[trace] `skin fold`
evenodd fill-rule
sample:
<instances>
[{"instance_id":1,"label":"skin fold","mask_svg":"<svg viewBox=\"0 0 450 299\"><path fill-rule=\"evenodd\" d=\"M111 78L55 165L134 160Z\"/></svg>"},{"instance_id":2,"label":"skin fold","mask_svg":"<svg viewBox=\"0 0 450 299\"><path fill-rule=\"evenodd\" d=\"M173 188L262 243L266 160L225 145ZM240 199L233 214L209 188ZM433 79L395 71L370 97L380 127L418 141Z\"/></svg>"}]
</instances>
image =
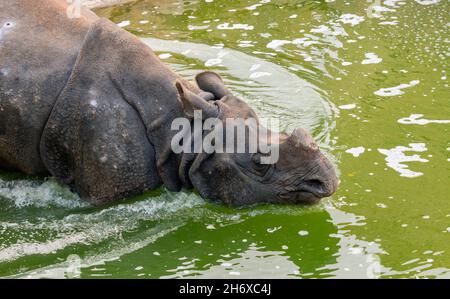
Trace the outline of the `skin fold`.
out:
<instances>
[{"instance_id":1,"label":"skin fold","mask_svg":"<svg viewBox=\"0 0 450 299\"><path fill-rule=\"evenodd\" d=\"M89 10L82 10L80 18L67 18L67 2L56 0L41 1L43 5L36 5L34 0L0 0L0 168L31 174L53 175L61 182L68 185L83 198L95 204L100 204L136 195L163 185L170 191L179 191L184 188L194 188L205 198L233 205L243 205L261 202L280 203L313 203L334 193L338 184L334 167L321 152L310 135L304 129L297 129L291 134L268 132L263 142L270 143L276 134L281 158L274 164L261 164L262 153L185 153L175 154L171 149L171 141L176 132L171 129L172 120L182 117L192 119L192 110L202 110L204 118L217 117L223 122L235 118L257 118L255 112L244 102L227 89L219 75L212 72L201 72L193 84L180 77L163 64L150 48L134 36L107 20L99 18Z\"/></svg>"}]
</instances>

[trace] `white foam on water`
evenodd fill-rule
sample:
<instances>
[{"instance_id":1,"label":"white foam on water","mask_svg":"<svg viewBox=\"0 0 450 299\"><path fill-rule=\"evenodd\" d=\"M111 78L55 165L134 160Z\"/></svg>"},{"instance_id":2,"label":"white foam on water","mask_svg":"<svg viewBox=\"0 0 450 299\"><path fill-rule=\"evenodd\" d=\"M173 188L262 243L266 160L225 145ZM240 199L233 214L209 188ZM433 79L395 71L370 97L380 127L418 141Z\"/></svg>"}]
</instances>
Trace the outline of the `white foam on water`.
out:
<instances>
[{"instance_id":1,"label":"white foam on water","mask_svg":"<svg viewBox=\"0 0 450 299\"><path fill-rule=\"evenodd\" d=\"M314 33L318 33L323 35L326 36L346 36L347 34L344 29L337 24L333 22L331 22L327 25L322 25L324 24L315 27L310 30L310 32Z\"/></svg>"},{"instance_id":2,"label":"white foam on water","mask_svg":"<svg viewBox=\"0 0 450 299\"><path fill-rule=\"evenodd\" d=\"M316 27L311 29L310 31L314 33L326 34L330 34L330 35L332 34L332 30L327 26L322 24L323 25L320 25Z\"/></svg>"},{"instance_id":3,"label":"white foam on water","mask_svg":"<svg viewBox=\"0 0 450 299\"><path fill-rule=\"evenodd\" d=\"M254 72L255 71L261 67L261 64L254 64L250 67L249 71L252 72Z\"/></svg>"},{"instance_id":4,"label":"white foam on water","mask_svg":"<svg viewBox=\"0 0 450 299\"><path fill-rule=\"evenodd\" d=\"M359 157L361 154L365 152L365 148L361 146L360 147L356 147L352 148L346 150L345 152L351 154L355 157Z\"/></svg>"},{"instance_id":5,"label":"white foam on water","mask_svg":"<svg viewBox=\"0 0 450 299\"><path fill-rule=\"evenodd\" d=\"M409 147L403 146L397 146L391 149L377 149L380 153L386 156L387 166L393 169L399 173L401 177L415 178L424 174L421 172L416 172L409 169L407 165L402 163L409 162L428 162L428 160L420 157L420 155L416 154L409 156L405 155L405 152L423 152L427 151L426 145L423 143L410 143Z\"/></svg>"},{"instance_id":6,"label":"white foam on water","mask_svg":"<svg viewBox=\"0 0 450 299\"><path fill-rule=\"evenodd\" d=\"M380 63L383 59L379 57L374 53L367 53L365 54L366 60L365 58L362 62L362 64L376 64Z\"/></svg>"},{"instance_id":7,"label":"white foam on water","mask_svg":"<svg viewBox=\"0 0 450 299\"><path fill-rule=\"evenodd\" d=\"M131 23L130 21L126 20L127 21L123 21L117 24L118 26L124 28L122 27L126 27L130 25Z\"/></svg>"},{"instance_id":8,"label":"white foam on water","mask_svg":"<svg viewBox=\"0 0 450 299\"><path fill-rule=\"evenodd\" d=\"M192 24L188 25L188 30L192 30L190 31L197 30L203 30L208 29L210 25L190 25Z\"/></svg>"},{"instance_id":9,"label":"white foam on water","mask_svg":"<svg viewBox=\"0 0 450 299\"><path fill-rule=\"evenodd\" d=\"M337 107L340 109L345 110L350 110L356 108L356 104L352 103L352 104L341 105Z\"/></svg>"},{"instance_id":10,"label":"white foam on water","mask_svg":"<svg viewBox=\"0 0 450 299\"><path fill-rule=\"evenodd\" d=\"M400 6L405 4L406 3L405 0L385 0L384 3L384 5L395 8L399 8Z\"/></svg>"},{"instance_id":11,"label":"white foam on water","mask_svg":"<svg viewBox=\"0 0 450 299\"><path fill-rule=\"evenodd\" d=\"M304 230L300 230L298 233L299 236L305 236L309 235L309 232Z\"/></svg>"},{"instance_id":12,"label":"white foam on water","mask_svg":"<svg viewBox=\"0 0 450 299\"><path fill-rule=\"evenodd\" d=\"M5 262L12 261L25 256L40 254L50 254L74 244L87 243L87 236L82 233L78 233L69 235L49 241L45 242L36 242L32 243L24 242L19 242L9 246L5 248L0 249L0 262Z\"/></svg>"},{"instance_id":13,"label":"white foam on water","mask_svg":"<svg viewBox=\"0 0 450 299\"><path fill-rule=\"evenodd\" d=\"M283 227L281 226L277 227L273 227L269 228L268 227L266 231L269 233L273 233L281 229Z\"/></svg>"},{"instance_id":14,"label":"white foam on water","mask_svg":"<svg viewBox=\"0 0 450 299\"><path fill-rule=\"evenodd\" d=\"M425 125L432 123L441 124L449 124L450 122L450 120L434 120L424 119L423 116L425 115L421 114L412 114L408 117L402 118L398 120L398 123L410 125L410 124Z\"/></svg>"},{"instance_id":15,"label":"white foam on water","mask_svg":"<svg viewBox=\"0 0 450 299\"><path fill-rule=\"evenodd\" d=\"M174 278L193 277L206 279L213 278L229 279L230 275L235 277L251 279L260 278L291 278L290 273L299 275L300 270L296 264L289 260L289 257L285 256L283 251L268 251L266 248L258 247L254 244L250 244L243 252L238 253L237 257L231 259L229 255L222 255L223 259L217 260L217 264L211 266L206 269L198 269L193 261L187 266L183 264L173 269L167 271L170 275L163 276L160 278ZM259 271L254 271L255 267Z\"/></svg>"},{"instance_id":16,"label":"white foam on water","mask_svg":"<svg viewBox=\"0 0 450 299\"><path fill-rule=\"evenodd\" d=\"M376 12L394 12L395 10L390 8L379 5L375 5L371 6L371 9Z\"/></svg>"},{"instance_id":17,"label":"white foam on water","mask_svg":"<svg viewBox=\"0 0 450 299\"><path fill-rule=\"evenodd\" d=\"M400 84L400 85L388 88L382 88L374 92L374 94L379 96L386 97L396 96L404 94L404 90L403 92L402 89L412 87L419 84L421 80L413 80L408 83L402 84Z\"/></svg>"},{"instance_id":18,"label":"white foam on water","mask_svg":"<svg viewBox=\"0 0 450 299\"><path fill-rule=\"evenodd\" d=\"M254 72L249 75L249 78L254 79L259 78L265 76L271 76L272 74L268 72Z\"/></svg>"},{"instance_id":19,"label":"white foam on water","mask_svg":"<svg viewBox=\"0 0 450 299\"><path fill-rule=\"evenodd\" d=\"M381 25L398 25L398 21L384 21L382 22L378 23Z\"/></svg>"},{"instance_id":20,"label":"white foam on water","mask_svg":"<svg viewBox=\"0 0 450 299\"><path fill-rule=\"evenodd\" d=\"M203 200L195 194L165 192L161 196L153 197L133 203L125 203L88 213L74 213L61 218L56 218L51 214L45 217L41 217L37 220L27 220L15 222L0 221L0 230L1 234L21 236L18 240L12 240L13 244L8 244L8 238L0 245L0 262L11 261L31 255L39 255L54 254L70 246L79 245L94 245L106 240L120 241L124 232L134 231L140 223L152 221L165 220L169 219L170 223L179 223L181 219L179 212L203 204ZM46 240L42 242L42 235L46 236Z\"/></svg>"},{"instance_id":21,"label":"white foam on water","mask_svg":"<svg viewBox=\"0 0 450 299\"><path fill-rule=\"evenodd\" d=\"M40 208L59 207L72 209L77 208L86 207L89 205L81 200L78 196L70 191L68 187L60 185L55 179L51 178L50 179L43 181L21 180L7 181L0 179L0 197L14 204L16 207L21 208L31 206Z\"/></svg>"},{"instance_id":22,"label":"white foam on water","mask_svg":"<svg viewBox=\"0 0 450 299\"><path fill-rule=\"evenodd\" d=\"M436 4L440 2L442 0L415 0L416 3L423 5L427 5Z\"/></svg>"},{"instance_id":23,"label":"white foam on water","mask_svg":"<svg viewBox=\"0 0 450 299\"><path fill-rule=\"evenodd\" d=\"M209 59L205 62L205 66L209 67L221 64L222 63L222 59L220 58L211 58L213 59Z\"/></svg>"},{"instance_id":24,"label":"white foam on water","mask_svg":"<svg viewBox=\"0 0 450 299\"><path fill-rule=\"evenodd\" d=\"M145 247L168 234L169 233L174 231L180 227L176 225L168 228L165 228L160 225L151 230L149 236L140 241L127 243L126 246L118 246L104 253L85 256L81 259L79 256L75 256L79 261L78 265L80 269L85 268L104 265L107 262L116 260L125 255ZM73 275L71 261L69 256L66 261L58 264L29 271L9 278L43 279L43 278L56 279L67 278L69 273ZM154 252L154 255L159 255L159 252Z\"/></svg>"},{"instance_id":25,"label":"white foam on water","mask_svg":"<svg viewBox=\"0 0 450 299\"><path fill-rule=\"evenodd\" d=\"M166 59L171 57L172 55L169 53L163 53L159 55L158 55L160 59Z\"/></svg>"},{"instance_id":26,"label":"white foam on water","mask_svg":"<svg viewBox=\"0 0 450 299\"><path fill-rule=\"evenodd\" d=\"M246 7L247 10L255 10L259 7L272 1L270 0L261 0L260 2L250 6Z\"/></svg>"},{"instance_id":27,"label":"white foam on water","mask_svg":"<svg viewBox=\"0 0 450 299\"><path fill-rule=\"evenodd\" d=\"M253 30L254 28L254 26L247 24L242 24L238 23L234 24L226 23L222 23L217 26L217 29L222 30Z\"/></svg>"},{"instance_id":28,"label":"white foam on water","mask_svg":"<svg viewBox=\"0 0 450 299\"><path fill-rule=\"evenodd\" d=\"M364 17L353 14L344 14L337 20L345 24L349 24L353 26L357 25L364 21Z\"/></svg>"},{"instance_id":29,"label":"white foam on water","mask_svg":"<svg viewBox=\"0 0 450 299\"><path fill-rule=\"evenodd\" d=\"M283 40L273 40L267 44L266 47L271 49L275 49L275 50L279 48L284 45L293 43L291 42L293 41Z\"/></svg>"}]
</instances>

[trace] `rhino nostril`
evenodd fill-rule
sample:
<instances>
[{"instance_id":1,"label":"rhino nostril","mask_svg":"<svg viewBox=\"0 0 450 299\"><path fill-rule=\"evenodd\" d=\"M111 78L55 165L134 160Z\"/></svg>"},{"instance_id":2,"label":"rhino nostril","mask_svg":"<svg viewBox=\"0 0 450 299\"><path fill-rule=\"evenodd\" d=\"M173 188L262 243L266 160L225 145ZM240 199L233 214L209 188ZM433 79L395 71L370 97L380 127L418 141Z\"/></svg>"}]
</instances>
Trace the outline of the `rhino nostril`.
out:
<instances>
[{"instance_id":1,"label":"rhino nostril","mask_svg":"<svg viewBox=\"0 0 450 299\"><path fill-rule=\"evenodd\" d=\"M331 192L330 191L326 184L322 181L318 179L313 179L309 180L306 180L303 185L302 189L304 191L312 193L320 197L325 197L329 196Z\"/></svg>"},{"instance_id":2,"label":"rhino nostril","mask_svg":"<svg viewBox=\"0 0 450 299\"><path fill-rule=\"evenodd\" d=\"M323 187L323 183L319 180L317 179L313 179L311 180L307 180L305 183L306 185L315 189L321 189Z\"/></svg>"}]
</instances>

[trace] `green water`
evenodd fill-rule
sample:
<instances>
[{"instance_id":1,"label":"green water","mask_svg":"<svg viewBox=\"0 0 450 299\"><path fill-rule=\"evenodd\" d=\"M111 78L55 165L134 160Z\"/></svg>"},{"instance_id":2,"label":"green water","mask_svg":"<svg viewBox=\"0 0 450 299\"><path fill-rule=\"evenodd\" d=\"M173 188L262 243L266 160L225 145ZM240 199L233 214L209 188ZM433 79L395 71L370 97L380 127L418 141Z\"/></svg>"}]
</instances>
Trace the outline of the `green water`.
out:
<instances>
[{"instance_id":1,"label":"green water","mask_svg":"<svg viewBox=\"0 0 450 299\"><path fill-rule=\"evenodd\" d=\"M143 39L177 72L188 78L207 68L220 73L232 90L251 104L261 117L280 117L283 130L301 126L310 130L339 170L341 186L334 196L313 207L267 205L242 209L234 209L205 202L194 193L171 193L161 190L99 209L84 204L73 194L50 179L45 181L8 174L2 175L0 181L0 276L31 277L130 277L134 278L183 277L256 278L309 277L450 277L450 100L448 73L450 50L450 1L382 0L376 8L366 1L317 1L259 0L140 1L96 11Z\"/></svg>"}]
</instances>

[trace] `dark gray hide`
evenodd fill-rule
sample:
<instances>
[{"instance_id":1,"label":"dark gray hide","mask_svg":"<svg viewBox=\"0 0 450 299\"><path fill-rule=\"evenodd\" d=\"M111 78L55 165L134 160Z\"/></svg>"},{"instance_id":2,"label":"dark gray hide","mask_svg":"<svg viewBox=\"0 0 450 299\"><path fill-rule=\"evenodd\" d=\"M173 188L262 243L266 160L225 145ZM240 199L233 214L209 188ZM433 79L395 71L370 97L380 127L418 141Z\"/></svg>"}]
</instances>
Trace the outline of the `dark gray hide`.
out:
<instances>
[{"instance_id":1,"label":"dark gray hide","mask_svg":"<svg viewBox=\"0 0 450 299\"><path fill-rule=\"evenodd\" d=\"M97 18L94 14L86 12L83 18L68 20L60 1L43 1L36 5L36 1L22 1L0 0L0 151L0 168L19 170L28 174L47 173L39 152L39 144L43 130L52 108L59 94L64 87L71 72L77 56L81 48L83 39L93 20Z\"/></svg>"},{"instance_id":2,"label":"dark gray hide","mask_svg":"<svg viewBox=\"0 0 450 299\"><path fill-rule=\"evenodd\" d=\"M66 4L62 1L44 1L38 6L35 1L10 1L0 0L0 7L0 168L21 171L28 174L44 174L48 172L63 182L72 186L81 196L94 202L101 202L137 194L163 184L170 190L179 191L183 185L177 176L179 160L170 150L170 120L174 117L183 115L173 83L177 79L184 81L163 65L150 49L135 37L107 20L98 18L86 10L79 19L69 19L66 15ZM153 144L148 140L162 140ZM187 86L199 91L186 82ZM155 148L160 149L155 156Z\"/></svg>"},{"instance_id":3,"label":"dark gray hide","mask_svg":"<svg viewBox=\"0 0 450 299\"><path fill-rule=\"evenodd\" d=\"M174 118L190 117L194 109L201 109L205 115L217 116L223 121L227 118L256 118L254 111L243 101L234 96L225 86L217 74L205 71L196 77L197 84L191 84L178 76L162 63L149 47L131 34L105 19L100 19L88 10L83 10L80 18L71 19L66 16L67 4L62 0L37 1L33 0L0 0L0 168L19 171L29 174L50 174L71 187L83 198L98 204L135 195L162 185L172 191L178 191L185 187L195 187L203 197L220 200L229 204L249 204L257 202L291 203L314 202L333 193L338 183L333 167L316 146L313 140L304 130L298 129L291 135L280 133L280 159L274 166L259 165L259 154L175 154L170 147L171 139L177 132L169 129Z\"/></svg>"}]
</instances>

